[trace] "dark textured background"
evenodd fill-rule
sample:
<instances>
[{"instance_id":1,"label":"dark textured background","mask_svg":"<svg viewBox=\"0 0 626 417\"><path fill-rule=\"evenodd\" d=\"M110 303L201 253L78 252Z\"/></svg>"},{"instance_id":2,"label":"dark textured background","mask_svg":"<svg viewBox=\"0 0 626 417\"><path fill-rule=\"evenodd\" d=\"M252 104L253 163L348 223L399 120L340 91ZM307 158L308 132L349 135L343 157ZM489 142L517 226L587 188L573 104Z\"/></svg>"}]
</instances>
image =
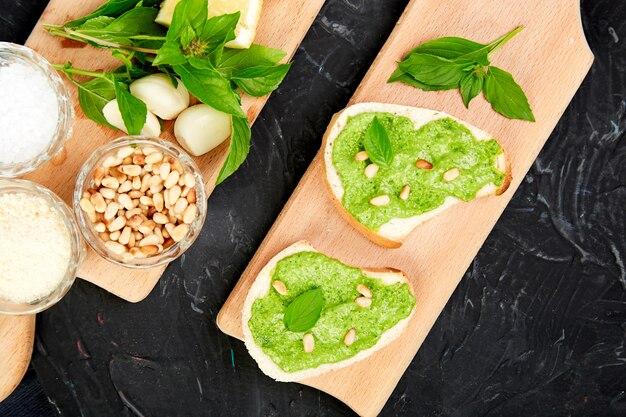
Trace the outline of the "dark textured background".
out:
<instances>
[{"instance_id":1,"label":"dark textured background","mask_svg":"<svg viewBox=\"0 0 626 417\"><path fill-rule=\"evenodd\" d=\"M597 61L546 146L457 289L382 413L388 416L626 416L626 266L626 144L623 132L626 128L626 0L591 0L582 2L584 28ZM215 324L217 312L314 155L330 116L344 106L401 14L407 0L328 0L297 54L293 69L279 92L273 96L254 127L252 153L240 172L213 193L203 234L189 252L171 266L147 300L133 306L80 279L61 303L39 316L33 367L18 390L0 405L0 415L166 416L231 416L346 415L351 411L338 401L311 388L271 381L259 371L241 343L220 333ZM0 39L23 42L44 7L45 0L0 0Z\"/></svg>"}]
</instances>

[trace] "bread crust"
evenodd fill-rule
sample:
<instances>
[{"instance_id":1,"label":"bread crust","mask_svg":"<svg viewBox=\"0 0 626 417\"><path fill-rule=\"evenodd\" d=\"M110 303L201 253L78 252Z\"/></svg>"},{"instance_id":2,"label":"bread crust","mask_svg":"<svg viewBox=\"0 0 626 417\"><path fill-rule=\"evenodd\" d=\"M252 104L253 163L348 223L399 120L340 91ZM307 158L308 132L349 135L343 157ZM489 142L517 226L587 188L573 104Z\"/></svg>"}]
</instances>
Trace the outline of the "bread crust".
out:
<instances>
[{"instance_id":1,"label":"bread crust","mask_svg":"<svg viewBox=\"0 0 626 417\"><path fill-rule=\"evenodd\" d=\"M414 313L415 307L411 311L410 315L382 334L378 342L373 346L358 353L354 357L330 364L323 364L317 367L291 373L285 372L276 365L262 350L255 342L248 325L251 315L251 308L255 300L267 294L271 287L271 274L277 262L293 254L301 252L318 252L306 241L299 241L286 248L273 257L262 269L247 294L242 313L242 323L245 345L251 355L265 374L278 381L288 382L293 381L300 381L349 366L366 358L387 345L400 336ZM387 267L362 268L357 266L367 277L380 279L389 284L397 282L402 282L408 285L410 293L414 296L414 290L406 274L398 269Z\"/></svg>"},{"instance_id":2,"label":"bread crust","mask_svg":"<svg viewBox=\"0 0 626 417\"><path fill-rule=\"evenodd\" d=\"M381 229L395 221L404 219L392 219L377 231L371 230L362 224L343 206L342 197L337 194L337 188L344 189L332 163L332 148L335 139L344 127L337 124L347 122L347 118L360 113L374 111L388 112L393 114L406 116L412 119L413 113L424 113L423 117L428 121L448 117L464 125L480 140L494 139L485 132L465 122L443 112L414 107L380 103L359 103L348 107L334 115L323 137L322 146L324 180L325 186L334 204L341 215L350 225L367 238L379 246L387 248L399 248L407 236L418 226L436 216L454 204L463 201L452 197L447 197L443 204L435 210L408 218L416 220L416 224L397 238L391 238L381 233ZM500 195L507 190L512 180L512 169L506 152L502 146L503 152L495 163L499 170L504 173L503 183L498 187L492 184L487 185L477 192L476 198L486 195Z\"/></svg>"}]
</instances>

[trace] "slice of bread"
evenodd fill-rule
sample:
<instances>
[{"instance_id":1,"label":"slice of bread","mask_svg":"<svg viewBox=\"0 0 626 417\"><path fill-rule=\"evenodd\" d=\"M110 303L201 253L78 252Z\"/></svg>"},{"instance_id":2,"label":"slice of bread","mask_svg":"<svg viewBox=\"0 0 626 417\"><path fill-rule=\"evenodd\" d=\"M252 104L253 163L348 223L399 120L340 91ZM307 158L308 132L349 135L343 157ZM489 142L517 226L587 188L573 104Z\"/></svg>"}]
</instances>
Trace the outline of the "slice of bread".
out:
<instances>
[{"instance_id":1,"label":"slice of bread","mask_svg":"<svg viewBox=\"0 0 626 417\"><path fill-rule=\"evenodd\" d=\"M442 205L432 211L406 218L393 218L376 230L370 229L359 222L345 208L342 203L344 188L332 161L332 156L334 141L344 128L351 117L361 113L378 112L390 113L394 115L406 117L413 121L416 129L431 121L443 118L450 118L465 126L479 140L489 140L494 139L487 133L446 113L428 109L381 103L360 103L348 107L334 116L324 136L323 143L325 182L332 198L343 217L361 233L378 245L385 247L394 248L400 247L405 238L418 226L424 222L438 215L461 200L451 196L447 197ZM488 184L476 193L476 197L492 195L499 195L506 191L512 179L510 163L504 152L496 160L495 164L498 170L505 174L502 185Z\"/></svg>"},{"instance_id":2,"label":"slice of bread","mask_svg":"<svg viewBox=\"0 0 626 417\"><path fill-rule=\"evenodd\" d=\"M401 320L381 335L377 343L370 348L361 351L351 358L334 363L324 364L317 367L290 373L283 371L255 342L248 324L251 317L252 306L255 300L268 294L271 288L273 271L280 260L300 252L317 252L307 241L299 241L278 253L267 263L259 273L248 293L243 308L242 323L245 344L249 352L264 373L276 380L286 382L299 381L349 366L366 358L387 345L400 336L413 314L415 307L409 316ZM391 268L368 268L360 270L369 278L378 278L386 285L390 285L400 282L407 283L410 292L414 295L413 289L406 275L401 271Z\"/></svg>"}]
</instances>

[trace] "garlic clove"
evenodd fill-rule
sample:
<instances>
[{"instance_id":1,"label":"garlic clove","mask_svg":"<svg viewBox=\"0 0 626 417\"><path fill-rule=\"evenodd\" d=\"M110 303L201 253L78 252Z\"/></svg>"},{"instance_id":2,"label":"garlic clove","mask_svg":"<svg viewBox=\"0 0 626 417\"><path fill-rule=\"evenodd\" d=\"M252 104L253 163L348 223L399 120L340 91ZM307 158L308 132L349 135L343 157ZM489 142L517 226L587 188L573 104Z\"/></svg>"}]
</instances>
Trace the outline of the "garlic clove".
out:
<instances>
[{"instance_id":1,"label":"garlic clove","mask_svg":"<svg viewBox=\"0 0 626 417\"><path fill-rule=\"evenodd\" d=\"M184 110L177 118L174 127L174 131L176 138L179 143L186 151L195 156L199 156L208 152L216 147L230 137L231 133L231 116L227 114L214 109L206 104L198 104Z\"/></svg>"},{"instance_id":2,"label":"garlic clove","mask_svg":"<svg viewBox=\"0 0 626 417\"><path fill-rule=\"evenodd\" d=\"M190 100L190 96L187 89L181 81L177 79L178 83L175 88L171 80L166 74L160 73L156 73L141 78L130 84L130 93L144 102L149 110L157 116L164 120L173 120L184 110L189 106Z\"/></svg>"},{"instance_id":3,"label":"garlic clove","mask_svg":"<svg viewBox=\"0 0 626 417\"><path fill-rule=\"evenodd\" d=\"M102 110L104 116L108 123L120 130L128 134L128 132L125 126L118 105L116 98L105 105ZM141 131L141 135L154 137L158 137L161 133L160 123L154 114L148 111L146 117L146 123Z\"/></svg>"}]
</instances>

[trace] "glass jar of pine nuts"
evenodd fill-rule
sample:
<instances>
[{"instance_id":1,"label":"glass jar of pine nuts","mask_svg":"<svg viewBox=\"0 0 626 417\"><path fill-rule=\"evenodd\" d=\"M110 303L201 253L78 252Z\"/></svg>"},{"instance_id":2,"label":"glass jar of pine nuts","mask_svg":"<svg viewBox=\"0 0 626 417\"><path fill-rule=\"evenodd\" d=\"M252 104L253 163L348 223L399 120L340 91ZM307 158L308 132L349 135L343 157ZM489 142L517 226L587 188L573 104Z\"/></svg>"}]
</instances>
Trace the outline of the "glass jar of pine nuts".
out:
<instances>
[{"instance_id":1,"label":"glass jar of pine nuts","mask_svg":"<svg viewBox=\"0 0 626 417\"><path fill-rule=\"evenodd\" d=\"M118 265L134 268L148 268L171 262L185 252L198 237L206 216L206 194L204 182L198 168L188 154L173 143L160 139L141 136L124 136L96 150L82 168L78 175L74 191L73 206L84 238L99 255Z\"/></svg>"}]
</instances>

